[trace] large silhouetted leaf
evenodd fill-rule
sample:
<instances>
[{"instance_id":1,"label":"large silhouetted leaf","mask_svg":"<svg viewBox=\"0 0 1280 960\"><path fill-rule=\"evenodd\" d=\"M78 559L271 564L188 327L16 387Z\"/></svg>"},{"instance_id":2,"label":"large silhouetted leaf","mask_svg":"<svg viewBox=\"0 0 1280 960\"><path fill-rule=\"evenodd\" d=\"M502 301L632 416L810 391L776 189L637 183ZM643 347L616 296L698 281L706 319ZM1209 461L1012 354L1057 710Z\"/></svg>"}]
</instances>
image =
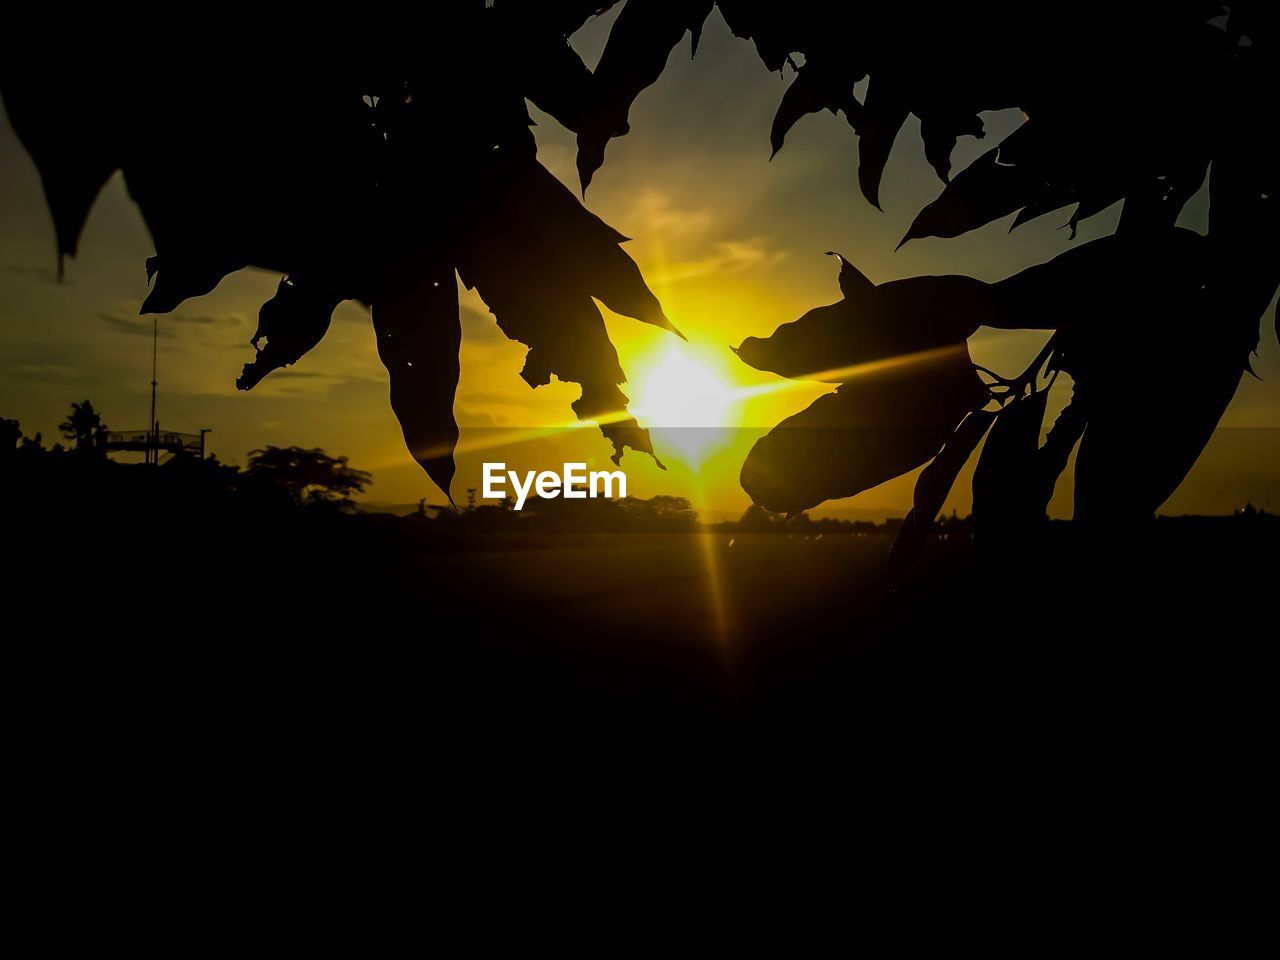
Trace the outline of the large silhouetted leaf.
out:
<instances>
[{"instance_id":1,"label":"large silhouetted leaf","mask_svg":"<svg viewBox=\"0 0 1280 960\"><path fill-rule=\"evenodd\" d=\"M753 367L793 378L841 382L865 372L866 365L906 362L918 354L961 343L988 317L989 289L983 282L964 276L916 277L875 286L842 258L841 286L847 297L840 302L811 310L797 320L779 327L769 338L747 338L737 349L738 356Z\"/></svg>"},{"instance_id":2,"label":"large silhouetted leaf","mask_svg":"<svg viewBox=\"0 0 1280 960\"><path fill-rule=\"evenodd\" d=\"M628 1L612 27L606 47L594 72L594 109L579 128L577 166L583 192L587 189L595 172L602 165L608 140L629 132L628 113L636 97L659 77L671 52L688 31L693 31L695 39L712 7L712 0L668 0L658 3Z\"/></svg>"},{"instance_id":3,"label":"large silhouetted leaf","mask_svg":"<svg viewBox=\"0 0 1280 960\"><path fill-rule=\"evenodd\" d=\"M1258 339L1258 320L1275 288L1268 289L1263 275L1239 269L1239 263L1220 240L1166 230L1167 237L1138 230L1132 239L1157 255L1134 271L1134 286L1126 287L1121 276L1106 300L1094 300L1092 316L1065 338L1060 362L1087 396L1088 419L1076 461L1076 517L1093 524L1127 524L1149 519L1181 482L1200 455L1231 400Z\"/></svg>"},{"instance_id":4,"label":"large silhouetted leaf","mask_svg":"<svg viewBox=\"0 0 1280 960\"><path fill-rule=\"evenodd\" d=\"M612 310L676 332L629 258L618 245L622 237L582 207L570 192L537 164L524 164L520 170L507 173L506 191L494 194L486 215L473 226L472 239L460 248L459 271L465 284L478 290L506 334L530 347L521 376L532 386L546 384L552 375L582 385L583 393L573 407L581 419L597 420L614 445L617 460L625 445L652 454L649 436L625 413L627 399L618 386L626 380L593 297L597 297Z\"/></svg>"},{"instance_id":5,"label":"large silhouetted leaf","mask_svg":"<svg viewBox=\"0 0 1280 960\"><path fill-rule=\"evenodd\" d=\"M586 19L582 9L566 12L564 17L556 17L540 5L513 4L498 21L501 26L501 52L513 73L523 78L527 98L567 128L574 131L582 129L595 106L594 87L591 73L568 41L568 36Z\"/></svg>"},{"instance_id":6,"label":"large silhouetted leaf","mask_svg":"<svg viewBox=\"0 0 1280 960\"><path fill-rule=\"evenodd\" d=\"M456 280L452 269L422 269L383 290L372 306L372 317L379 356L389 372L391 405L401 425L407 447L432 480L451 501L450 485L454 472L453 452L460 434L452 411L459 374L459 351L461 340Z\"/></svg>"},{"instance_id":7,"label":"large silhouetted leaf","mask_svg":"<svg viewBox=\"0 0 1280 960\"><path fill-rule=\"evenodd\" d=\"M909 106L896 88L881 81L877 75L872 75L858 127L859 137L859 155L858 178L862 192L870 203L880 209L879 188L883 172L898 133L910 113Z\"/></svg>"},{"instance_id":8,"label":"large silhouetted leaf","mask_svg":"<svg viewBox=\"0 0 1280 960\"><path fill-rule=\"evenodd\" d=\"M265 376L272 371L295 363L321 340L328 329L333 311L340 299L321 284L301 282L290 278L280 280L276 295L261 307L258 325L251 342L258 351L254 361L245 365L236 386L242 390L252 389Z\"/></svg>"},{"instance_id":9,"label":"large silhouetted leaf","mask_svg":"<svg viewBox=\"0 0 1280 960\"><path fill-rule=\"evenodd\" d=\"M1254 122L1256 111L1270 111L1274 106L1274 86L1280 82L1280 68L1273 53L1269 66L1251 61L1260 76L1248 88L1251 94L1234 105L1233 122L1224 134L1218 155L1214 159L1210 179L1209 237L1213 241L1218 262L1217 283L1213 285L1214 295L1239 317L1242 328L1250 315L1263 314L1280 286L1280 258L1275 251L1280 230L1280 163L1276 162L1273 123L1269 129Z\"/></svg>"},{"instance_id":10,"label":"large silhouetted leaf","mask_svg":"<svg viewBox=\"0 0 1280 960\"><path fill-rule=\"evenodd\" d=\"M967 413L984 405L990 396L974 369L963 344L914 358L911 362L878 369L843 383L835 392L818 398L806 409L782 422L754 445L742 468L741 483L753 501L769 510L792 513L814 507L825 500L849 497L911 470L933 457Z\"/></svg>"},{"instance_id":11,"label":"large silhouetted leaf","mask_svg":"<svg viewBox=\"0 0 1280 960\"><path fill-rule=\"evenodd\" d=\"M179 256L153 256L146 261L147 278L154 281L151 291L141 305L140 313L144 314L172 312L187 299L205 295L212 291L226 275L247 265L244 261L221 259L210 256L187 258Z\"/></svg>"},{"instance_id":12,"label":"large silhouetted leaf","mask_svg":"<svg viewBox=\"0 0 1280 960\"><path fill-rule=\"evenodd\" d=\"M1061 329L1079 328L1099 322L1128 323L1130 313L1138 315L1175 307L1188 295L1193 295L1201 282L1203 261L1208 252L1206 239L1190 230L1175 229L1149 233L1111 235L1074 248L1044 263L1026 269L992 285L991 290L998 308L993 308L994 325L1028 328Z\"/></svg>"},{"instance_id":13,"label":"large silhouetted leaf","mask_svg":"<svg viewBox=\"0 0 1280 960\"><path fill-rule=\"evenodd\" d=\"M1183 480L1201 454L1231 400L1247 365L1248 349L1206 335L1207 326L1198 325L1189 318L1210 305L1206 302L1191 305L1186 319L1165 317L1157 336L1091 344L1088 349L1089 419L1077 455L1075 478L1075 516L1094 525L1127 524L1149 519ZM1145 379L1153 374L1169 386L1162 388Z\"/></svg>"},{"instance_id":14,"label":"large silhouetted leaf","mask_svg":"<svg viewBox=\"0 0 1280 960\"><path fill-rule=\"evenodd\" d=\"M82 227L98 194L121 161L119 139L122 131L111 123L111 96L114 91L109 83L86 84L44 72L6 79L4 94L10 122L37 165L54 224L61 270L63 257L76 254Z\"/></svg>"}]
</instances>

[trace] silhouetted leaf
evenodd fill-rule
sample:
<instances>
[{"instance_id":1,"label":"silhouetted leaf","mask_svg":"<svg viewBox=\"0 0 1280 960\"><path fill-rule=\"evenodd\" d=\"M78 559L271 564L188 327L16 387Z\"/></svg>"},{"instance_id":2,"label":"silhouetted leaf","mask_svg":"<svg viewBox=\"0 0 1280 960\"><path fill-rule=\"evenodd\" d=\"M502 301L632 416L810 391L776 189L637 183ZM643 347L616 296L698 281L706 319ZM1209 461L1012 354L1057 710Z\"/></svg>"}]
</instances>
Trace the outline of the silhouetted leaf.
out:
<instances>
[{"instance_id":1,"label":"silhouetted leaf","mask_svg":"<svg viewBox=\"0 0 1280 960\"><path fill-rule=\"evenodd\" d=\"M842 257L841 284L847 298L837 303L812 309L796 321L780 326L769 338L747 338L737 349L738 356L753 367L793 378L840 382L862 373L858 368L881 361L902 362L917 354L964 342L987 317L992 301L986 283L964 276L916 277L875 286Z\"/></svg>"},{"instance_id":2,"label":"silhouetted leaf","mask_svg":"<svg viewBox=\"0 0 1280 960\"><path fill-rule=\"evenodd\" d=\"M880 209L879 189L882 175L898 133L910 113L909 108L893 87L872 75L858 127L859 139L859 156L858 179L863 194L871 204Z\"/></svg>"},{"instance_id":3,"label":"silhouetted leaf","mask_svg":"<svg viewBox=\"0 0 1280 960\"><path fill-rule=\"evenodd\" d=\"M890 561L900 568L916 556L964 465L982 440L996 415L995 411L975 410L968 415L946 442L940 452L923 469L915 485L912 508L907 514L890 550Z\"/></svg>"},{"instance_id":4,"label":"silhouetted leaf","mask_svg":"<svg viewBox=\"0 0 1280 960\"><path fill-rule=\"evenodd\" d=\"M972 514L975 527L975 538L980 546L1005 545L1011 540L1028 536L1044 516L1044 506L1040 501L1037 479L1037 454L1048 395L1048 390L1041 390L1012 400L1000 411L984 445L974 472Z\"/></svg>"},{"instance_id":5,"label":"silhouetted leaf","mask_svg":"<svg viewBox=\"0 0 1280 960\"><path fill-rule=\"evenodd\" d=\"M1205 335L1202 330L1177 322L1163 324L1159 335L1147 341L1096 343L1087 380L1091 409L1075 465L1075 515L1078 520L1097 525L1125 525L1149 519L1183 480L1201 454L1231 400L1247 364L1248 351ZM1150 373L1168 379L1170 389L1160 389L1140 380Z\"/></svg>"},{"instance_id":6,"label":"silhouetted leaf","mask_svg":"<svg viewBox=\"0 0 1280 960\"><path fill-rule=\"evenodd\" d=\"M293 364L320 341L328 329L332 314L340 299L321 285L301 282L287 276L280 281L276 295L260 307L258 328L251 341L258 352L254 361L245 365L236 386L242 390L250 390L271 371Z\"/></svg>"},{"instance_id":7,"label":"silhouetted leaf","mask_svg":"<svg viewBox=\"0 0 1280 960\"><path fill-rule=\"evenodd\" d=\"M505 173L505 188L494 195L486 212L477 218L470 239L459 248L458 270L465 284L478 290L506 334L530 347L521 376L532 386L546 384L552 375L583 385L582 397L572 405L580 418L598 420L603 433L614 443L616 461L625 446L653 454L649 437L626 412L627 399L618 386L626 380L593 297L601 299L610 309L677 333L628 256L617 246L622 237L589 212L553 177L534 162Z\"/></svg>"},{"instance_id":8,"label":"silhouetted leaf","mask_svg":"<svg viewBox=\"0 0 1280 960\"><path fill-rule=\"evenodd\" d=\"M996 147L981 156L950 181L938 198L923 208L914 220L899 246L913 239L927 237L956 237L1007 215L1031 203L1037 195L1040 185L1020 168L999 162L1001 147Z\"/></svg>"},{"instance_id":9,"label":"silhouetted leaf","mask_svg":"<svg viewBox=\"0 0 1280 960\"><path fill-rule=\"evenodd\" d=\"M5 79L4 101L11 124L38 168L55 229L61 274L63 256L76 254L82 228L98 193L120 164L119 130L112 122L112 85L101 78L88 85L42 71L24 76L14 75Z\"/></svg>"},{"instance_id":10,"label":"silhouetted leaf","mask_svg":"<svg viewBox=\"0 0 1280 960\"><path fill-rule=\"evenodd\" d=\"M1060 189L1045 191L1019 211L1010 225L1010 232L1030 221L1051 212L1069 206L1075 202L1074 194L1070 190ZM1074 239L1074 229L1071 237Z\"/></svg>"},{"instance_id":11,"label":"silhouetted leaf","mask_svg":"<svg viewBox=\"0 0 1280 960\"><path fill-rule=\"evenodd\" d=\"M787 134L797 121L804 116L824 109L827 105L826 93L811 75L801 70L783 95L772 123L770 134L771 158L782 148Z\"/></svg>"},{"instance_id":12,"label":"silhouetted leaf","mask_svg":"<svg viewBox=\"0 0 1280 960\"><path fill-rule=\"evenodd\" d=\"M1156 310L1171 309L1198 287L1206 241L1191 230L1176 229L1150 234L1115 234L1081 245L991 285L992 298L1000 306L992 308L988 324L1024 328L1071 329L1094 324L1104 317L1117 324L1129 323L1128 313L1146 314Z\"/></svg>"},{"instance_id":13,"label":"silhouetted leaf","mask_svg":"<svg viewBox=\"0 0 1280 960\"><path fill-rule=\"evenodd\" d=\"M967 416L946 443L941 451L920 474L914 491L913 506L918 518L926 523L931 523L935 519L961 470L986 433L998 414L994 411L976 410Z\"/></svg>"},{"instance_id":14,"label":"silhouetted leaf","mask_svg":"<svg viewBox=\"0 0 1280 960\"><path fill-rule=\"evenodd\" d=\"M459 374L459 351L461 340L456 280L452 269L424 269L406 284L397 285L382 293L372 306L372 317L379 356L389 373L391 406L401 425L407 448L452 504L450 485L454 472L453 452L460 434L452 411Z\"/></svg>"},{"instance_id":15,"label":"silhouetted leaf","mask_svg":"<svg viewBox=\"0 0 1280 960\"><path fill-rule=\"evenodd\" d=\"M697 35L713 4L711 0L670 0L660 3L638 3L629 1L613 24L607 43L594 73L595 108L579 128L577 164L582 190L586 191L596 170L602 165L608 140L629 132L628 113L638 94L659 78L671 52L689 30Z\"/></svg>"},{"instance_id":16,"label":"silhouetted leaf","mask_svg":"<svg viewBox=\"0 0 1280 960\"><path fill-rule=\"evenodd\" d=\"M862 108L851 91L856 78L845 75L834 76L807 63L799 72L784 94L774 118L770 133L771 152L773 156L782 148L787 134L797 121L805 115L826 109L832 112L843 111L850 125L857 127L862 117Z\"/></svg>"},{"instance_id":17,"label":"silhouetted leaf","mask_svg":"<svg viewBox=\"0 0 1280 960\"><path fill-rule=\"evenodd\" d=\"M1123 233L1139 230L1145 232L1161 232L1174 227L1185 204L1204 185L1209 158L1195 155L1166 161L1171 164L1161 175L1130 186L1125 196L1117 231ZM1072 219L1072 238L1074 239L1076 222L1085 218L1087 205L1083 203ZM1099 211L1119 197L1103 194Z\"/></svg>"},{"instance_id":18,"label":"silhouetted leaf","mask_svg":"<svg viewBox=\"0 0 1280 960\"><path fill-rule=\"evenodd\" d=\"M980 118L974 114L962 111L925 112L921 118L921 134L924 144L926 159L934 169L940 179L946 184L950 179L950 158L959 136L967 135L980 139L985 135L984 127Z\"/></svg>"},{"instance_id":19,"label":"silhouetted leaf","mask_svg":"<svg viewBox=\"0 0 1280 960\"><path fill-rule=\"evenodd\" d=\"M187 299L205 295L212 291L226 275L247 266L246 262L227 259L190 259L174 256L157 256L146 259L147 280L154 278L154 285L140 308L140 314L167 313L172 312Z\"/></svg>"},{"instance_id":20,"label":"silhouetted leaf","mask_svg":"<svg viewBox=\"0 0 1280 960\"><path fill-rule=\"evenodd\" d=\"M1254 123L1254 110L1266 110L1273 105L1274 94L1266 95L1255 86L1253 97L1237 105L1236 122L1230 125L1210 173L1209 237L1213 242L1217 260L1216 275L1210 282L1215 298L1240 319L1240 335L1249 316L1263 317L1280 284L1280 257L1274 252L1280 228L1280 164L1276 163L1272 123L1270 131ZM1271 66L1272 83L1280 81L1280 68Z\"/></svg>"},{"instance_id":21,"label":"silhouetted leaf","mask_svg":"<svg viewBox=\"0 0 1280 960\"><path fill-rule=\"evenodd\" d=\"M1060 362L1088 399L1088 420L1076 461L1076 518L1093 524L1130 524L1149 519L1182 481L1199 456L1231 400L1258 339L1258 318L1270 293L1253 273L1252 291L1243 295L1235 258L1224 255L1220 241L1176 230L1159 232L1135 231L1132 240L1137 259L1130 283L1118 276L1109 296L1093 300L1093 315L1065 338Z\"/></svg>"},{"instance_id":22,"label":"silhouetted leaf","mask_svg":"<svg viewBox=\"0 0 1280 960\"><path fill-rule=\"evenodd\" d=\"M934 456L966 414L986 404L990 395L974 370L964 344L913 359L910 363L876 370L843 383L835 392L818 398L807 409L783 421L754 445L740 473L743 487L756 503L772 511L792 513L813 507L826 500L852 496L917 467Z\"/></svg>"},{"instance_id":23,"label":"silhouetted leaf","mask_svg":"<svg viewBox=\"0 0 1280 960\"><path fill-rule=\"evenodd\" d=\"M1052 498L1056 484L1087 425L1088 417L1088 403L1077 384L1073 389L1073 397L1059 414L1036 454L1035 463L1036 503L1038 507L1037 515L1045 513Z\"/></svg>"},{"instance_id":24,"label":"silhouetted leaf","mask_svg":"<svg viewBox=\"0 0 1280 960\"><path fill-rule=\"evenodd\" d=\"M528 82L528 99L568 129L576 132L585 125L594 106L592 74L564 36L558 36L541 45L520 43L518 38L512 38L512 47L529 55L531 61L523 65Z\"/></svg>"},{"instance_id":25,"label":"silhouetted leaf","mask_svg":"<svg viewBox=\"0 0 1280 960\"><path fill-rule=\"evenodd\" d=\"M869 294L876 285L860 271L846 258L842 255L833 251L827 251L827 256L835 256L841 264L839 279L840 290L846 299L856 301Z\"/></svg>"},{"instance_id":26,"label":"silhouetted leaf","mask_svg":"<svg viewBox=\"0 0 1280 960\"><path fill-rule=\"evenodd\" d=\"M1069 239L1075 240L1079 224L1085 220L1101 212L1120 200L1124 194L1119 189L1100 194L1093 194L1082 198L1068 220Z\"/></svg>"}]
</instances>

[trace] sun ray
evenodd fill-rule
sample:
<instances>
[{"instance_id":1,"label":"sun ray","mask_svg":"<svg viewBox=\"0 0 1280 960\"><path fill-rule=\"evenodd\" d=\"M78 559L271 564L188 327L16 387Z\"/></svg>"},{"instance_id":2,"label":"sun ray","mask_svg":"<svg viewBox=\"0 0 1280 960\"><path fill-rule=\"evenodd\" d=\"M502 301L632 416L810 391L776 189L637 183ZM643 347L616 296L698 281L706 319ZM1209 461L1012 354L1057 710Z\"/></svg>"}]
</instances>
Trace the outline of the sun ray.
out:
<instances>
[{"instance_id":1,"label":"sun ray","mask_svg":"<svg viewBox=\"0 0 1280 960\"><path fill-rule=\"evenodd\" d=\"M454 455L480 452L547 438L579 430L596 430L599 425L619 422L636 417L643 425L660 432L669 439L685 431L688 435L685 465L696 468L714 448L716 437L744 424L729 422L745 399L803 389L812 389L815 381L834 384L921 362L932 361L965 347L959 344L900 355L859 364L740 387L730 387L708 366L699 370L690 392L672 400L654 398L652 408L643 401L633 404L634 409L622 409L598 415L588 420L566 421L542 426L467 434L465 430ZM674 374L681 375L696 367L696 360L683 359L673 365ZM413 452L420 457L442 456L449 452L441 449ZM674 375L670 380L663 373L658 380L659 385L678 385L680 381ZM384 464L373 464L375 470L403 462L397 456ZM715 421L696 425L690 421L707 420L713 416ZM676 422L658 422L668 415ZM690 397L694 398L687 408L681 405ZM679 351L681 347L672 345L668 350ZM655 366L660 370L665 367L665 361Z\"/></svg>"}]
</instances>

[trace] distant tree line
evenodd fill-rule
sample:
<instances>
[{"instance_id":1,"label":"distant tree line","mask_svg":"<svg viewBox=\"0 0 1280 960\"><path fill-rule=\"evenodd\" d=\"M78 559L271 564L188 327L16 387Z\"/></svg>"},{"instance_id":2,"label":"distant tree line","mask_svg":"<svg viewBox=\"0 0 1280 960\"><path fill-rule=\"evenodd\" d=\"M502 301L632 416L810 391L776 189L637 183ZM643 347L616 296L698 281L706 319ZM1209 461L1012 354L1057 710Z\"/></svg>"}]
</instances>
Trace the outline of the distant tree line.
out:
<instances>
[{"instance_id":1,"label":"distant tree line","mask_svg":"<svg viewBox=\"0 0 1280 960\"><path fill-rule=\"evenodd\" d=\"M274 493L294 506L344 511L355 510L355 498L373 482L370 473L351 467L346 456L332 456L318 448L268 446L250 451L245 469L222 464L214 457L201 458L179 453L160 466L167 478L190 485L194 494L197 476L203 489L214 487L230 492ZM0 463L10 484L47 477L51 472L113 471L127 473L150 469L148 465L121 463L109 460L107 442L109 429L90 400L72 403L68 415L58 426L69 447L57 442L46 449L41 433L26 437L17 419L0 418Z\"/></svg>"},{"instance_id":2,"label":"distant tree line","mask_svg":"<svg viewBox=\"0 0 1280 960\"><path fill-rule=\"evenodd\" d=\"M0 479L10 503L35 495L102 504L108 496L122 503L138 503L140 495L161 495L165 504L187 512L219 513L221 508L279 515L294 512L352 517L352 522L397 527L430 537L481 534L560 534L672 533L767 534L807 537L838 536L898 536L905 522L900 517L877 522L829 517L814 518L803 512L786 519L753 503L738 520L704 521L688 499L669 495L579 500L531 499L523 511L512 510L512 501L483 502L470 495L460 509L420 501L416 513L406 516L358 510L357 499L373 483L370 473L351 466L346 456L334 456L319 448L267 446L250 451L245 468L222 464L217 458L178 454L158 465L115 462L108 457L106 423L88 399L72 404L60 427L64 441L45 448L40 434L25 436L17 419L0 418ZM972 539L972 519L953 514L939 521L933 534L940 539ZM1269 516L1251 507L1237 512L1241 517Z\"/></svg>"}]
</instances>

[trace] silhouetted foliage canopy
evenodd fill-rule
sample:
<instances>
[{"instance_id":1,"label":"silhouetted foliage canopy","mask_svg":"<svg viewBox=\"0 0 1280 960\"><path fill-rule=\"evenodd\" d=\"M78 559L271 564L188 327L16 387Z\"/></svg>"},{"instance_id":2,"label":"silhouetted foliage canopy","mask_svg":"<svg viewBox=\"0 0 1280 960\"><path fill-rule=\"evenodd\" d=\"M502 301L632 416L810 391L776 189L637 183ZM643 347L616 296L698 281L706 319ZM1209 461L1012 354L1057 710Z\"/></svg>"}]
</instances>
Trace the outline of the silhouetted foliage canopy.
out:
<instances>
[{"instance_id":1,"label":"silhouetted foliage canopy","mask_svg":"<svg viewBox=\"0 0 1280 960\"><path fill-rule=\"evenodd\" d=\"M1096 2L860 5L800 0L627 0L595 70L587 69L566 39L610 0L457 0L326 25L309 23L303 43L292 20L204 21L180 40L188 70L156 69L156 53L173 55L174 37L121 16L72 32L33 22L4 67L2 91L12 123L40 168L62 257L72 253L96 192L119 169L156 242L144 312L167 312L249 264L286 275L262 311L242 389L299 359L325 335L334 306L347 298L369 303L394 407L410 451L447 494L458 432L452 413L459 339L455 273L485 300L504 332L530 347L522 376L535 388L554 376L581 384L578 417L597 420L614 446L653 453L647 433L625 413L624 374L596 305L675 331L614 232L537 163L526 98L577 135L581 188L604 161L610 139L629 133L629 109L688 32L696 40L714 6L770 70L794 72L767 135L776 153L807 113L841 112L858 136L858 185L873 206L896 136L911 114L919 118L925 156L944 186L902 239L958 236L1016 212L1013 225L1068 207L1072 226L1123 200L1119 231L993 285L963 276L916 277L876 286L842 259L840 300L739 348L746 363L790 377L815 376L841 385L762 439L743 465L742 484L760 505L787 513L853 494L927 462L908 529L916 540L989 427L974 509L1000 527L1039 516L1078 440L1077 516L1129 521L1151 514L1187 474L1231 399L1280 278L1275 242L1280 165L1274 159L1277 17L1274 4L1189 2L1130 6ZM963 343L980 325L1056 331L1033 367L1013 380L979 378ZM957 138L983 136L982 112L1021 108L1027 121L962 171L950 169ZM1074 382L1072 403L1040 445L1044 380L1065 372ZM1208 178L1211 214L1207 237L1175 229L1178 212ZM1177 386L1156 394L1153 373Z\"/></svg>"}]
</instances>

